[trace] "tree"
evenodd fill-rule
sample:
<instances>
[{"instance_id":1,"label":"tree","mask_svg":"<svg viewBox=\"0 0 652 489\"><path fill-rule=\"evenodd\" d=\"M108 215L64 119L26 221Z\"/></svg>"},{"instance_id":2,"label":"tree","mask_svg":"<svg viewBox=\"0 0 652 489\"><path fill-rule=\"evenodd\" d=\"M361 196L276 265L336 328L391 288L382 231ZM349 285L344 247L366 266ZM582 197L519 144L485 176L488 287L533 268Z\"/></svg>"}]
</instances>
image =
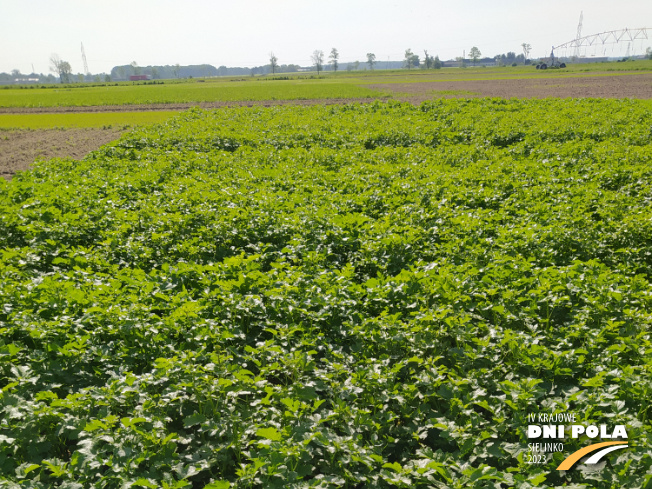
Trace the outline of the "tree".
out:
<instances>
[{"instance_id":1,"label":"tree","mask_svg":"<svg viewBox=\"0 0 652 489\"><path fill-rule=\"evenodd\" d=\"M329 62L332 66L334 71L337 72L337 70L339 66L338 61L339 57L339 53L337 49L336 48L332 48L329 58L330 60Z\"/></svg>"},{"instance_id":2,"label":"tree","mask_svg":"<svg viewBox=\"0 0 652 489\"><path fill-rule=\"evenodd\" d=\"M473 63L474 67L477 61L481 57L481 53L479 49L476 46L472 47L469 53L469 57L472 59Z\"/></svg>"},{"instance_id":3,"label":"tree","mask_svg":"<svg viewBox=\"0 0 652 489\"><path fill-rule=\"evenodd\" d=\"M70 83L70 78L72 71L70 64L68 62L61 60L57 54L53 53L50 58L51 67L50 65L51 71L58 74L60 79L60 83Z\"/></svg>"},{"instance_id":4,"label":"tree","mask_svg":"<svg viewBox=\"0 0 652 489\"><path fill-rule=\"evenodd\" d=\"M434 69L441 69L443 65L437 54L434 59L433 64Z\"/></svg>"},{"instance_id":5,"label":"tree","mask_svg":"<svg viewBox=\"0 0 652 489\"><path fill-rule=\"evenodd\" d=\"M419 57L412 52L410 48L405 51L404 65L407 69L411 69L411 67L415 66L419 67Z\"/></svg>"},{"instance_id":6,"label":"tree","mask_svg":"<svg viewBox=\"0 0 652 489\"><path fill-rule=\"evenodd\" d=\"M317 70L319 76L320 71L322 70L324 59L324 55L323 51L319 50L315 50L312 55L311 59Z\"/></svg>"},{"instance_id":7,"label":"tree","mask_svg":"<svg viewBox=\"0 0 652 489\"><path fill-rule=\"evenodd\" d=\"M648 59L652 60L652 47L648 47L647 49L646 47L646 55Z\"/></svg>"},{"instance_id":8,"label":"tree","mask_svg":"<svg viewBox=\"0 0 652 489\"><path fill-rule=\"evenodd\" d=\"M372 69L373 71L376 61L376 55L373 53L367 53L367 63L369 66L371 71Z\"/></svg>"},{"instance_id":9,"label":"tree","mask_svg":"<svg viewBox=\"0 0 652 489\"><path fill-rule=\"evenodd\" d=\"M528 59L530 51L531 51L531 45L527 43L522 43L521 46L522 46L525 59L526 60Z\"/></svg>"},{"instance_id":10,"label":"tree","mask_svg":"<svg viewBox=\"0 0 652 489\"><path fill-rule=\"evenodd\" d=\"M273 52L270 52L269 56L270 56L269 60L272 73L273 74L275 74L275 71L278 66L278 59Z\"/></svg>"},{"instance_id":11,"label":"tree","mask_svg":"<svg viewBox=\"0 0 652 489\"><path fill-rule=\"evenodd\" d=\"M429 56L428 51L426 50L424 50L425 60L425 67L426 69L430 69L432 64L433 58Z\"/></svg>"}]
</instances>

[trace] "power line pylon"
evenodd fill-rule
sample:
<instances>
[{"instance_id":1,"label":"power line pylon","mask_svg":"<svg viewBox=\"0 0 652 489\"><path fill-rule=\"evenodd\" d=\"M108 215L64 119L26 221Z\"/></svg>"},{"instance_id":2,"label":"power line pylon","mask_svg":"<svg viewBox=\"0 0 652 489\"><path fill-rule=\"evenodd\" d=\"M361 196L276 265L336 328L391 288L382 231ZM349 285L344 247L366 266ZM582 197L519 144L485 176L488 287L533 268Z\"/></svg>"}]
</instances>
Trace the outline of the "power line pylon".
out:
<instances>
[{"instance_id":1,"label":"power line pylon","mask_svg":"<svg viewBox=\"0 0 652 489\"><path fill-rule=\"evenodd\" d=\"M90 71L89 71L86 57L84 47L82 42L81 44L81 48L82 58L83 62L84 72L86 75L90 75Z\"/></svg>"},{"instance_id":2,"label":"power line pylon","mask_svg":"<svg viewBox=\"0 0 652 489\"><path fill-rule=\"evenodd\" d=\"M578 27L577 29L576 40L578 40L582 37L581 35L582 29L583 15L583 11L581 11ZM576 44L574 55L577 58L579 58L580 52L580 45L579 41Z\"/></svg>"}]
</instances>

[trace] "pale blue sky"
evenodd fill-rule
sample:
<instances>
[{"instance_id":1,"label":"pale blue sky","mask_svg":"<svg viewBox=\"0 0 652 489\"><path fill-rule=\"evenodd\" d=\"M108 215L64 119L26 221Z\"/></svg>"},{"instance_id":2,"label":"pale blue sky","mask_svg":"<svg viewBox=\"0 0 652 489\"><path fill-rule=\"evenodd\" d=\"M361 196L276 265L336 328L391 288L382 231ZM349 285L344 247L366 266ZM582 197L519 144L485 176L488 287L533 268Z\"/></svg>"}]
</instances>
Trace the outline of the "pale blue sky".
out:
<instances>
[{"instance_id":1,"label":"pale blue sky","mask_svg":"<svg viewBox=\"0 0 652 489\"><path fill-rule=\"evenodd\" d=\"M364 60L367 52L375 53L379 61L401 60L408 47L423 58L423 49L443 59L455 58L476 45L485 57L512 51L522 53L521 44L526 42L532 45L531 57L548 56L551 47L572 40L576 33L580 12L584 12L583 33L590 34L623 28L652 27L652 1L648 0L538 0L456 1L394 0L332 0L325 2L302 0L110 0L0 0L0 73L18 69L23 72L49 73L49 57L53 52L70 63L75 73L83 71L80 44L84 44L90 72L108 72L114 66L135 61L140 65L193 64L208 63L217 66L254 66L267 64L271 50L282 64L310 65L310 54L319 48L327 54L333 46L340 51L340 62ZM632 45L632 51L643 51L652 44L652 39Z\"/></svg>"}]
</instances>

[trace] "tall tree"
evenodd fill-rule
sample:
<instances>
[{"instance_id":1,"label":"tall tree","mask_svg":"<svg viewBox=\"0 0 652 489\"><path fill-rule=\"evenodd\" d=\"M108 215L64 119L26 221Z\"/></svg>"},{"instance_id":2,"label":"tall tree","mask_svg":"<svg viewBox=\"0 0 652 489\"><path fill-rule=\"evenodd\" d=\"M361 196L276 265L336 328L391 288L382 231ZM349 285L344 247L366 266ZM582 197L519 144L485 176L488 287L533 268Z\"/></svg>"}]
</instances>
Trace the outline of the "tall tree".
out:
<instances>
[{"instance_id":1,"label":"tall tree","mask_svg":"<svg viewBox=\"0 0 652 489\"><path fill-rule=\"evenodd\" d=\"M373 53L367 53L367 63L369 66L371 71L372 69L373 71L376 61L376 55Z\"/></svg>"},{"instance_id":2,"label":"tall tree","mask_svg":"<svg viewBox=\"0 0 652 489\"><path fill-rule=\"evenodd\" d=\"M469 56L472 60L473 62L474 67L477 61L481 57L481 53L479 49L477 47L473 46L469 52Z\"/></svg>"},{"instance_id":3,"label":"tall tree","mask_svg":"<svg viewBox=\"0 0 652 489\"><path fill-rule=\"evenodd\" d=\"M324 55L323 51L319 50L315 50L312 55L311 59L317 70L319 76L320 71L322 70L324 59Z\"/></svg>"},{"instance_id":4,"label":"tall tree","mask_svg":"<svg viewBox=\"0 0 652 489\"><path fill-rule=\"evenodd\" d=\"M526 60L528 59L530 51L531 51L531 45L527 43L524 43L520 45L522 46L525 59Z\"/></svg>"},{"instance_id":5,"label":"tall tree","mask_svg":"<svg viewBox=\"0 0 652 489\"><path fill-rule=\"evenodd\" d=\"M329 62L332 66L334 71L337 72L337 70L339 66L338 61L339 57L339 53L337 49L333 47L329 56L330 61Z\"/></svg>"},{"instance_id":6,"label":"tall tree","mask_svg":"<svg viewBox=\"0 0 652 489\"><path fill-rule=\"evenodd\" d=\"M408 68L406 69L411 69L411 68L414 64L414 55L410 48L405 51L404 63L404 67Z\"/></svg>"},{"instance_id":7,"label":"tall tree","mask_svg":"<svg viewBox=\"0 0 652 489\"><path fill-rule=\"evenodd\" d=\"M424 50L425 60L425 67L426 69L430 69L432 64L433 58L429 56L428 51L426 50Z\"/></svg>"},{"instance_id":8,"label":"tall tree","mask_svg":"<svg viewBox=\"0 0 652 489\"><path fill-rule=\"evenodd\" d=\"M271 51L269 57L270 55L269 61L270 59L270 65L272 73L273 74L275 74L275 70L278 66L278 60L274 53L272 52Z\"/></svg>"},{"instance_id":9,"label":"tall tree","mask_svg":"<svg viewBox=\"0 0 652 489\"><path fill-rule=\"evenodd\" d=\"M70 64L68 62L61 60L57 54L53 53L50 58L51 67L50 65L51 71L58 74L60 79L60 83L70 83L70 78L72 71Z\"/></svg>"}]
</instances>

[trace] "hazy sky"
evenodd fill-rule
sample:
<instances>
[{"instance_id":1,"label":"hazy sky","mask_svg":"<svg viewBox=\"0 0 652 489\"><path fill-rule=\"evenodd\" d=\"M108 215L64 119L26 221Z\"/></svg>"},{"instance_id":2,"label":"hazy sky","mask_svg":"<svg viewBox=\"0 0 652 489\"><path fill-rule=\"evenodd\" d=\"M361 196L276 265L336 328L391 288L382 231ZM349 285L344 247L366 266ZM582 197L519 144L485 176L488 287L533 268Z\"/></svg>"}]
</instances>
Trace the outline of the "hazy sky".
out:
<instances>
[{"instance_id":1,"label":"hazy sky","mask_svg":"<svg viewBox=\"0 0 652 489\"><path fill-rule=\"evenodd\" d=\"M310 65L310 54L318 48L329 54L332 47L339 49L340 62L365 61L367 52L375 53L378 61L401 60L408 47L423 58L423 49L443 60L460 56L476 45L485 57L512 51L522 53L521 43L527 42L532 45L531 57L548 56L551 47L574 39L582 10L584 35L625 28L652 27L652 0L457 0L453 1L423 0L331 0L324 2L304 0L36 0L0 0L0 73L18 69L24 73L48 73L50 54L55 53L71 64L74 73L82 72L81 42L85 48L89 69L92 73L109 72L113 66L135 62L141 65L202 64L251 67L268 63L270 50L275 53L280 64ZM652 44L652 39L635 43L631 50L639 52Z\"/></svg>"}]
</instances>

